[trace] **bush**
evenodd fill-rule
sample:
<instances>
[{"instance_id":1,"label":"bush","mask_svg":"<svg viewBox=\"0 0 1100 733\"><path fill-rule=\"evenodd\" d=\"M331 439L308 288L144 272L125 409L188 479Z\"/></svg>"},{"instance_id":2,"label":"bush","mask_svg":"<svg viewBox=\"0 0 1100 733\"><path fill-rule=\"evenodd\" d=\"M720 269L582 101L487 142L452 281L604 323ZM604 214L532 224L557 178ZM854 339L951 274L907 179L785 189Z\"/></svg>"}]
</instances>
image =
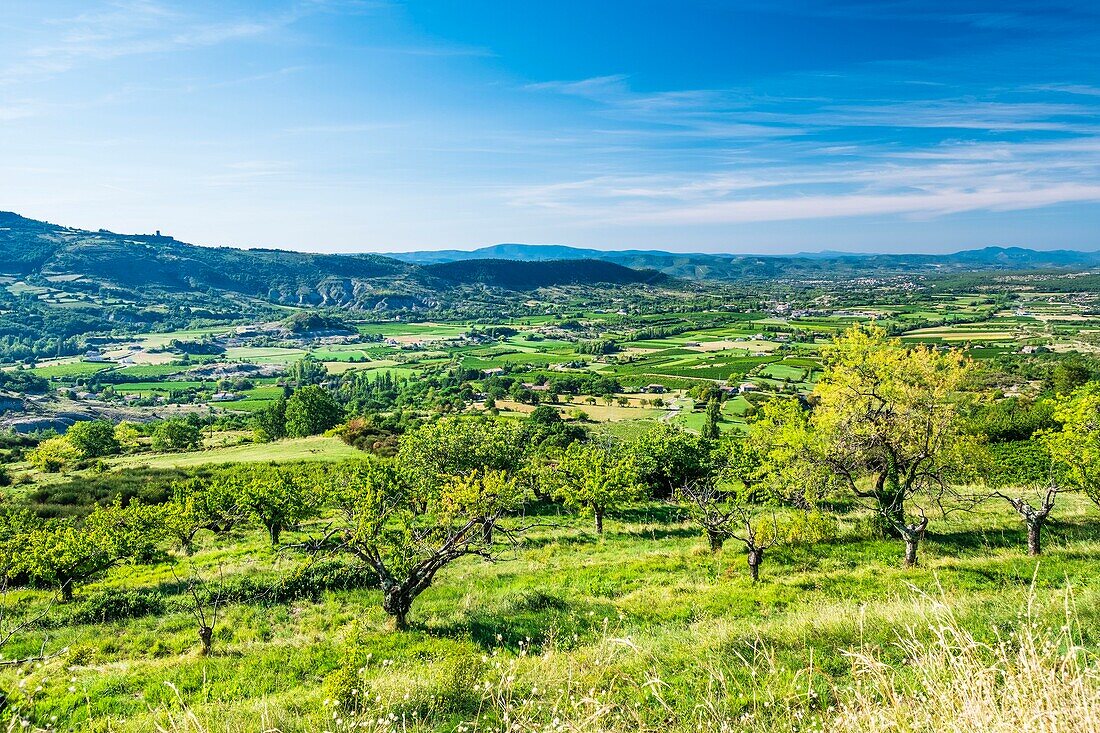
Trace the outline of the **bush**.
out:
<instances>
[{"instance_id":1,"label":"bush","mask_svg":"<svg viewBox=\"0 0 1100 733\"><path fill-rule=\"evenodd\" d=\"M837 538L839 534L839 522L835 516L818 511L790 514L780 517L777 522L780 540L784 544L811 544L829 541Z\"/></svg>"},{"instance_id":2,"label":"bush","mask_svg":"<svg viewBox=\"0 0 1100 733\"><path fill-rule=\"evenodd\" d=\"M119 499L124 505L135 499L147 504L160 504L170 499L172 483L193 475L208 475L202 471L193 474L177 469L129 469L122 471L95 474L77 475L64 483L47 484L28 492L26 496L33 512L41 517L62 514L83 514L98 504L107 504ZM58 511L56 507L71 507L75 511Z\"/></svg>"},{"instance_id":3,"label":"bush","mask_svg":"<svg viewBox=\"0 0 1100 733\"><path fill-rule=\"evenodd\" d=\"M97 458L120 453L120 445L115 434L115 428L111 422L104 420L91 421L79 422L71 426L66 433L66 438L81 454L85 458Z\"/></svg>"},{"instance_id":4,"label":"bush","mask_svg":"<svg viewBox=\"0 0 1100 733\"><path fill-rule=\"evenodd\" d=\"M292 574L271 579L243 576L234 578L220 584L210 583L198 590L199 601L207 605L217 599L224 603L253 603L276 604L302 599L318 599L326 592L336 590L348 590L377 587L377 579L363 567L338 561L326 561L303 566Z\"/></svg>"},{"instance_id":5,"label":"bush","mask_svg":"<svg viewBox=\"0 0 1100 733\"><path fill-rule=\"evenodd\" d=\"M152 446L155 451L164 452L189 450L198 447L201 436L199 428L192 424L182 420L167 420L157 424L152 433Z\"/></svg>"},{"instance_id":6,"label":"bush","mask_svg":"<svg viewBox=\"0 0 1100 733\"><path fill-rule=\"evenodd\" d=\"M149 615L159 615L165 612L166 606L164 598L158 593L150 591L128 590L102 590L89 596L75 607L68 620L69 623L105 623L117 620L137 618Z\"/></svg>"},{"instance_id":7,"label":"bush","mask_svg":"<svg viewBox=\"0 0 1100 733\"><path fill-rule=\"evenodd\" d=\"M81 459L82 454L70 441L63 437L54 437L44 441L28 455L28 459L32 465L47 473L57 473L71 466Z\"/></svg>"}]
</instances>

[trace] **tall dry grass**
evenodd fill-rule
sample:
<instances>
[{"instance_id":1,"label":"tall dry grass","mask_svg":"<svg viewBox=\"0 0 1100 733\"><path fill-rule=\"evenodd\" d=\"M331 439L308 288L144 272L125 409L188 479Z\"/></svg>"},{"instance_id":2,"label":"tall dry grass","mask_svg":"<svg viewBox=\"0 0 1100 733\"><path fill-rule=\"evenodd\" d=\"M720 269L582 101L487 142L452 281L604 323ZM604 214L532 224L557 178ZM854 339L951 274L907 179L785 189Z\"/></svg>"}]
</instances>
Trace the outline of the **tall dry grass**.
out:
<instances>
[{"instance_id":1,"label":"tall dry grass","mask_svg":"<svg viewBox=\"0 0 1100 733\"><path fill-rule=\"evenodd\" d=\"M647 653L628 640L608 635L595 651L594 663L603 673L542 664L541 658L493 656L468 693L480 701L478 713L463 720L405 711L364 688L351 708L330 704L322 724L307 729L340 733L416 733L445 730L460 733L616 733L812 731L819 733L1100 733L1100 660L1082 647L1072 602L1067 597L1062 624L1043 623L1033 609L1034 591L1013 629L1002 634L984 628L988 638L968 627L944 600L923 598L917 620L899 630L894 641L886 646L863 645L844 652L851 666L844 683L821 686L822 676L810 665L799 674L780 674L768 649L761 647L734 662L752 670L750 687L724 673L720 663L702 652L698 667L706 692L685 708L672 682L661 679L657 665L619 665L623 660L645 658ZM275 733L304 730L292 707L262 706L255 717L205 719L180 699L176 709L158 711L157 733ZM30 730L13 721L8 731Z\"/></svg>"},{"instance_id":2,"label":"tall dry grass","mask_svg":"<svg viewBox=\"0 0 1100 733\"><path fill-rule=\"evenodd\" d=\"M953 733L1082 733L1100 731L1100 665L1097 658L1079 645L1074 612L1067 601L1064 625L1052 629L1038 620L1030 602L1018 628L991 641L980 640L955 617L948 606L941 609L942 622L930 624L931 640L923 640L912 627L900 635L897 643L908 663L902 666L886 664L874 650L851 651L853 686L839 694L837 711L826 719L825 730L861 733L905 733L921 731L949 731Z\"/></svg>"}]
</instances>

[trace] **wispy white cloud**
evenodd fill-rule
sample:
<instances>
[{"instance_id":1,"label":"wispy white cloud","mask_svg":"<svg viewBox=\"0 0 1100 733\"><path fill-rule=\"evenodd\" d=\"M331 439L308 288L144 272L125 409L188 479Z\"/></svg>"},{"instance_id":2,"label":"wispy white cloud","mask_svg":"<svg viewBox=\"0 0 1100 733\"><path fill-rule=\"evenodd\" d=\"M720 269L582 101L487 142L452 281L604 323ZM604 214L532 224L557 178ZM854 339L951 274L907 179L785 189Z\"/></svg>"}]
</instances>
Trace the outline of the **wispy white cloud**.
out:
<instances>
[{"instance_id":1,"label":"wispy white cloud","mask_svg":"<svg viewBox=\"0 0 1100 733\"><path fill-rule=\"evenodd\" d=\"M293 134L319 134L323 135L356 134L401 128L406 125L398 123L369 122L353 123L338 123L307 125L287 128L286 132Z\"/></svg>"},{"instance_id":2,"label":"wispy white cloud","mask_svg":"<svg viewBox=\"0 0 1100 733\"><path fill-rule=\"evenodd\" d=\"M244 160L226 164L222 172L202 177L199 182L203 185L211 187L217 187L252 186L260 182L290 175L294 170L294 166L290 162L275 160Z\"/></svg>"},{"instance_id":3,"label":"wispy white cloud","mask_svg":"<svg viewBox=\"0 0 1100 733\"><path fill-rule=\"evenodd\" d=\"M86 64L130 56L172 52L192 48L211 46L263 35L288 25L301 17L308 9L303 5L289 6L280 11L253 16L227 17L212 21L198 13L190 13L154 0L129 0L111 3L106 9L42 21L46 40L17 49L9 48L7 65L0 67L0 84L27 82L77 69Z\"/></svg>"},{"instance_id":4,"label":"wispy white cloud","mask_svg":"<svg viewBox=\"0 0 1100 733\"><path fill-rule=\"evenodd\" d=\"M763 222L896 214L933 218L966 211L1021 210L1068 203L1100 201L1100 141L1099 137L1022 143L982 143L949 142L922 149L896 150L888 146L859 148L859 155L839 158L833 150L829 161L780 159L753 162L726 172L702 173L683 171L657 175L605 175L513 190L510 203L531 210L545 209L582 220L602 220L622 223L680 225Z\"/></svg>"},{"instance_id":5,"label":"wispy white cloud","mask_svg":"<svg viewBox=\"0 0 1100 733\"><path fill-rule=\"evenodd\" d=\"M1061 184L1052 186L1010 190L995 188L982 188L975 190L944 190L917 193L829 195L716 202L698 206L639 213L628 218L637 223L693 225L786 221L907 214L933 217L978 210L997 211L1021 210L1077 202L1100 202L1100 185Z\"/></svg>"},{"instance_id":6,"label":"wispy white cloud","mask_svg":"<svg viewBox=\"0 0 1100 733\"><path fill-rule=\"evenodd\" d=\"M510 193L510 204L533 211L542 209L580 221L682 226L891 215L938 217L961 212L1018 210L1100 199L1100 102L1100 90L1084 85L977 89L970 95L935 96L948 88L938 85L893 96L841 98L784 92L775 97L740 89L634 90L630 76L617 75L528 85L528 91L568 95L593 101L598 115L619 125L599 130L599 137L616 136L637 140L651 166L660 150L669 153L662 169L645 171L631 161L607 160L605 172L519 188ZM857 91L862 83L857 71L829 82L835 88ZM799 80L780 79L784 90L799 89Z\"/></svg>"}]
</instances>

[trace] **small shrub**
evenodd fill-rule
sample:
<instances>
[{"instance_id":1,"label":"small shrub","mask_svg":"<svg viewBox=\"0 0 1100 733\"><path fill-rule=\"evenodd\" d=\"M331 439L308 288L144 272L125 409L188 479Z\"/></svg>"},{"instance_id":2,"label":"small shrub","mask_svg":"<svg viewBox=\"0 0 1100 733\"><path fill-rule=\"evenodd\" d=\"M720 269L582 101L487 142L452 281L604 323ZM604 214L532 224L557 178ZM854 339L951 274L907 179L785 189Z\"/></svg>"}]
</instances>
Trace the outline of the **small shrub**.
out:
<instances>
[{"instance_id":1,"label":"small shrub","mask_svg":"<svg viewBox=\"0 0 1100 733\"><path fill-rule=\"evenodd\" d=\"M70 623L104 623L117 620L136 618L148 615L158 615L164 613L166 606L164 599L159 593L148 591L126 590L104 590L90 595L75 609L69 619Z\"/></svg>"},{"instance_id":2,"label":"small shrub","mask_svg":"<svg viewBox=\"0 0 1100 733\"><path fill-rule=\"evenodd\" d=\"M324 699L336 709L346 711L355 710L363 694L363 684L359 674L359 667L346 663L326 676L323 685Z\"/></svg>"},{"instance_id":3,"label":"small shrub","mask_svg":"<svg viewBox=\"0 0 1100 733\"><path fill-rule=\"evenodd\" d=\"M295 573L270 579L242 576L228 580L217 586L208 586L199 591L200 603L211 603L217 596L221 603L257 603L276 604L302 599L318 599L326 592L336 590L347 590L376 587L377 579L362 567L337 561L327 561L301 567Z\"/></svg>"}]
</instances>

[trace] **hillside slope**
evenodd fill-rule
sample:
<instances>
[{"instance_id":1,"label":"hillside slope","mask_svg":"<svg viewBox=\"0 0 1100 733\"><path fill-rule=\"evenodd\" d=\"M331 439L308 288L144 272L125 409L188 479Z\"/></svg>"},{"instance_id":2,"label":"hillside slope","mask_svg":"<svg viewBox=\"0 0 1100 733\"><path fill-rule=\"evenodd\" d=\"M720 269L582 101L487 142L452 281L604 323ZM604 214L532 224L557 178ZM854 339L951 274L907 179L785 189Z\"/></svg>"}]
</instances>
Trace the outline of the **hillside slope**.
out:
<instances>
[{"instance_id":1,"label":"hillside slope","mask_svg":"<svg viewBox=\"0 0 1100 733\"><path fill-rule=\"evenodd\" d=\"M324 255L275 250L245 250L226 247L201 247L154 235L122 235L105 231L92 232L40 222L9 213L0 213L0 273L47 278L73 277L126 290L199 291L226 291L282 304L305 305L369 305L390 294L420 295L433 284L415 266L378 255Z\"/></svg>"},{"instance_id":2,"label":"hillside slope","mask_svg":"<svg viewBox=\"0 0 1100 733\"><path fill-rule=\"evenodd\" d=\"M93 232L33 220L8 212L0 212L0 273L38 285L65 282L68 288L91 292L107 291L113 297L142 302L157 302L157 293L224 293L280 305L373 308L419 308L460 296L459 290L473 286L518 291L573 284L602 283L621 285L668 284L669 278L653 271L638 272L617 264L592 260L576 262L518 262L502 259L422 266L375 254L315 254L279 250L197 246L159 235L124 235L102 230Z\"/></svg>"}]
</instances>

